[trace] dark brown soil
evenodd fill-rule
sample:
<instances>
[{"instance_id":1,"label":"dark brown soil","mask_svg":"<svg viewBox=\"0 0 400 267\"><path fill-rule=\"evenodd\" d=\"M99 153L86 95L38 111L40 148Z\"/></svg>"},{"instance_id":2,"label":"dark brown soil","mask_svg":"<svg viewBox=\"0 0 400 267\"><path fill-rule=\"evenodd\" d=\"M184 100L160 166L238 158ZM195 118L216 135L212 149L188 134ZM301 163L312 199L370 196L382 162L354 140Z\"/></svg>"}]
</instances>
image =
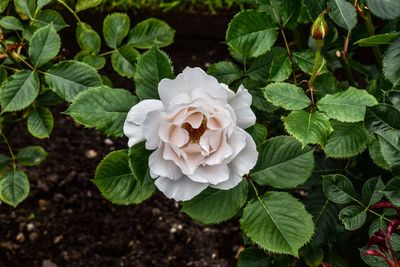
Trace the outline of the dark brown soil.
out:
<instances>
[{"instance_id":1,"label":"dark brown soil","mask_svg":"<svg viewBox=\"0 0 400 267\"><path fill-rule=\"evenodd\" d=\"M0 267L41 266L45 267L100 266L135 266L140 267L163 266L235 266L235 257L242 243L238 224L235 220L216 226L206 226L198 224L179 211L179 205L158 192L149 201L137 206L116 206L104 199L91 181L96 167L100 160L109 152L116 149L126 148L125 138L111 141L93 131L77 125L69 118L56 113L65 110L66 106L55 107L55 123L54 130L50 139L40 141L28 136L24 125L17 126L13 132L12 146L17 150L27 145L42 145L48 152L48 159L39 167L27 169L31 184L31 191L29 197L15 209L0 203ZM192 18L164 17L177 30L176 43L167 49L175 64L175 71L180 72L186 65L203 67L208 63L216 62L227 57L226 47L222 44L225 30L231 16L213 17L193 17ZM114 80L118 86L129 87L127 80ZM1 153L6 153L5 148L1 146Z\"/></svg>"}]
</instances>

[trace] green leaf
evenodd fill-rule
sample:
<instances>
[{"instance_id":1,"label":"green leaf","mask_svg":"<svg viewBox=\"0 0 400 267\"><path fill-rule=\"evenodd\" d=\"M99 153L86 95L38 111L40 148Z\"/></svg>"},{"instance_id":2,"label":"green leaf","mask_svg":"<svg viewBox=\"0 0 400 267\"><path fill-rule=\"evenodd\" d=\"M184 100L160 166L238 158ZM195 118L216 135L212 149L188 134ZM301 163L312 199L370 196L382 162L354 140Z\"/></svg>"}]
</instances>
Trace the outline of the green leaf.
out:
<instances>
[{"instance_id":1,"label":"green leaf","mask_svg":"<svg viewBox=\"0 0 400 267\"><path fill-rule=\"evenodd\" d=\"M369 228L368 235L369 233L369 237L370 237L375 233L379 231L385 230L387 229L387 225L385 221L381 216L373 221L372 222Z\"/></svg>"},{"instance_id":2,"label":"green leaf","mask_svg":"<svg viewBox=\"0 0 400 267\"><path fill-rule=\"evenodd\" d=\"M151 156L151 151L147 150L145 146L145 142L140 142L142 143L137 144L129 149L128 155L129 159L129 165L132 173L135 179L141 184L142 184L146 181L145 179L149 168L148 167L148 161L150 154Z\"/></svg>"},{"instance_id":3,"label":"green leaf","mask_svg":"<svg viewBox=\"0 0 400 267\"><path fill-rule=\"evenodd\" d=\"M400 177L395 177L391 179L382 191L382 192L389 200L391 202L395 205L398 206L400 206Z\"/></svg>"},{"instance_id":4,"label":"green leaf","mask_svg":"<svg viewBox=\"0 0 400 267\"><path fill-rule=\"evenodd\" d=\"M339 214L339 218L344 225L346 229L351 231L356 230L363 226L366 220L367 215L365 209L359 206L353 205L351 205L341 210Z\"/></svg>"},{"instance_id":5,"label":"green leaf","mask_svg":"<svg viewBox=\"0 0 400 267\"><path fill-rule=\"evenodd\" d=\"M383 131L391 131L400 130L400 112L392 106L388 104L380 104L373 107L368 107L366 110L364 123L367 129L372 132L375 133Z\"/></svg>"},{"instance_id":6,"label":"green leaf","mask_svg":"<svg viewBox=\"0 0 400 267\"><path fill-rule=\"evenodd\" d=\"M313 150L307 146L303 148L301 144L292 137L284 136L269 139L261 148L259 158L257 163L251 174L254 181L261 185L269 185L275 188L292 188L304 183L311 175L314 168L314 161ZM292 174L296 172L296 176Z\"/></svg>"},{"instance_id":7,"label":"green leaf","mask_svg":"<svg viewBox=\"0 0 400 267\"><path fill-rule=\"evenodd\" d=\"M56 31L59 31L64 28L68 26L65 22L63 18L60 14L60 13L54 10L40 10L37 14L33 20L33 25L39 28L52 24L52 25Z\"/></svg>"},{"instance_id":8,"label":"green leaf","mask_svg":"<svg viewBox=\"0 0 400 267\"><path fill-rule=\"evenodd\" d=\"M102 81L96 70L87 64L75 61L64 61L55 65L46 72L45 77L46 81L51 89L61 97L67 101L71 102L75 97L79 93L85 90L90 87L93 87L101 85Z\"/></svg>"},{"instance_id":9,"label":"green leaf","mask_svg":"<svg viewBox=\"0 0 400 267\"><path fill-rule=\"evenodd\" d=\"M26 70L14 73L7 81L5 81L2 85L0 89L0 101L2 108L2 112L9 112L21 110L27 107L34 101L38 94L39 90L39 81L37 73Z\"/></svg>"},{"instance_id":10,"label":"green leaf","mask_svg":"<svg viewBox=\"0 0 400 267\"><path fill-rule=\"evenodd\" d=\"M333 94L338 92L342 90L341 89L339 83L335 77L330 73L325 73L317 76L313 83L315 95L319 98L323 97L327 94Z\"/></svg>"},{"instance_id":11,"label":"green leaf","mask_svg":"<svg viewBox=\"0 0 400 267\"><path fill-rule=\"evenodd\" d=\"M101 42L100 37L97 32L92 29L90 25L83 22L79 22L77 26L76 31L76 38L81 49L87 51L97 53L100 51Z\"/></svg>"},{"instance_id":12,"label":"green leaf","mask_svg":"<svg viewBox=\"0 0 400 267\"><path fill-rule=\"evenodd\" d=\"M367 131L361 123L351 123L333 122L332 125L334 130L332 134L329 138L324 148L324 152L326 153L327 157L336 158L346 158L353 157L359 154L365 150L367 146L369 139L369 135Z\"/></svg>"},{"instance_id":13,"label":"green leaf","mask_svg":"<svg viewBox=\"0 0 400 267\"><path fill-rule=\"evenodd\" d=\"M40 139L44 138L48 138L53 129L54 121L53 116L51 112L48 108L39 106L31 110L28 117L27 122L28 131L35 137Z\"/></svg>"},{"instance_id":14,"label":"green leaf","mask_svg":"<svg viewBox=\"0 0 400 267\"><path fill-rule=\"evenodd\" d=\"M298 250L310 240L314 232L314 227L311 215L305 209L302 203L286 192L267 192L259 199L255 199L246 206L243 212L243 216L240 221L241 227L244 232L251 240L259 245L264 249L276 253L290 254L298 257Z\"/></svg>"},{"instance_id":15,"label":"green leaf","mask_svg":"<svg viewBox=\"0 0 400 267\"><path fill-rule=\"evenodd\" d=\"M325 194L328 199L338 204L346 204L352 201L355 193L354 188L350 180L346 177L342 175L338 174L334 174L330 175L326 175L322 176L323 178L323 189Z\"/></svg>"},{"instance_id":16,"label":"green leaf","mask_svg":"<svg viewBox=\"0 0 400 267\"><path fill-rule=\"evenodd\" d=\"M246 203L248 190L248 185L247 181L243 181L237 186L228 190L222 190L211 188L210 187L203 191L193 199L183 202L181 211L189 215L193 219L205 224L211 224L220 223L229 219L236 215L241 208Z\"/></svg>"},{"instance_id":17,"label":"green leaf","mask_svg":"<svg viewBox=\"0 0 400 267\"><path fill-rule=\"evenodd\" d=\"M269 77L269 81L274 81L279 82L287 80L292 72L292 64L287 54L280 54L273 58L270 70Z\"/></svg>"},{"instance_id":18,"label":"green leaf","mask_svg":"<svg viewBox=\"0 0 400 267\"><path fill-rule=\"evenodd\" d=\"M400 165L400 131L385 131L383 132L379 132L378 134L378 138L381 149L382 154L385 160L389 165L391 167L393 167L397 165Z\"/></svg>"},{"instance_id":19,"label":"green leaf","mask_svg":"<svg viewBox=\"0 0 400 267\"><path fill-rule=\"evenodd\" d=\"M128 112L137 102L137 97L133 96L129 91L122 89L113 89L105 86L91 88L79 94L75 99L69 108L66 113L71 116L77 121L87 127L96 129L106 135L111 136L123 136L123 125Z\"/></svg>"},{"instance_id":20,"label":"green leaf","mask_svg":"<svg viewBox=\"0 0 400 267\"><path fill-rule=\"evenodd\" d=\"M28 178L24 172L20 170L12 170L7 172L4 176L0 177L0 200L14 207L15 207L27 197L29 193L30 189Z\"/></svg>"},{"instance_id":21,"label":"green leaf","mask_svg":"<svg viewBox=\"0 0 400 267\"><path fill-rule=\"evenodd\" d=\"M10 30L18 31L19 30L24 30L24 26L21 21L17 18L12 16L6 16L0 19L0 26L5 29Z\"/></svg>"},{"instance_id":22,"label":"green leaf","mask_svg":"<svg viewBox=\"0 0 400 267\"><path fill-rule=\"evenodd\" d=\"M390 245L391 245L393 250L396 251L400 251L400 235L399 235L395 233L393 233L390 238Z\"/></svg>"},{"instance_id":23,"label":"green leaf","mask_svg":"<svg viewBox=\"0 0 400 267\"><path fill-rule=\"evenodd\" d=\"M32 62L35 67L39 67L46 63L55 57L58 53L60 48L61 42L60 38L56 31L50 23L49 25L38 29L39 30L35 31L30 41L29 52L30 57Z\"/></svg>"},{"instance_id":24,"label":"green leaf","mask_svg":"<svg viewBox=\"0 0 400 267\"><path fill-rule=\"evenodd\" d=\"M386 78L395 86L399 85L400 83L400 66L398 63L400 56L400 40L396 40L398 41L393 42L386 51L383 60L383 71Z\"/></svg>"},{"instance_id":25,"label":"green leaf","mask_svg":"<svg viewBox=\"0 0 400 267\"><path fill-rule=\"evenodd\" d=\"M391 20L389 19L394 19L398 17L400 17L400 3L396 0L367 0L367 4L369 9L370 9L373 14L381 18Z\"/></svg>"},{"instance_id":26,"label":"green leaf","mask_svg":"<svg viewBox=\"0 0 400 267\"><path fill-rule=\"evenodd\" d=\"M174 41L175 30L163 21L153 18L149 18L139 23L129 32L128 39L128 43L132 44L136 47L142 49L150 49L155 45L161 48L169 45Z\"/></svg>"},{"instance_id":27,"label":"green leaf","mask_svg":"<svg viewBox=\"0 0 400 267\"><path fill-rule=\"evenodd\" d=\"M129 17L125 14L119 13L112 13L106 17L103 23L103 30L104 38L108 46L115 49L121 44L123 40L128 34L130 26L130 21Z\"/></svg>"},{"instance_id":28,"label":"green leaf","mask_svg":"<svg viewBox=\"0 0 400 267\"><path fill-rule=\"evenodd\" d=\"M270 267L271 261L269 257L265 252L260 249L250 247L245 249L240 252L238 259L238 267Z\"/></svg>"},{"instance_id":29,"label":"green leaf","mask_svg":"<svg viewBox=\"0 0 400 267\"><path fill-rule=\"evenodd\" d=\"M261 124L256 123L256 124L246 129L246 130L251 136L255 142L258 148L266 139L267 135L267 127Z\"/></svg>"},{"instance_id":30,"label":"green leaf","mask_svg":"<svg viewBox=\"0 0 400 267\"><path fill-rule=\"evenodd\" d=\"M284 49L277 47L273 47L270 51L249 61L248 65L247 74L252 80L258 81L266 84L268 81L270 68L274 57L286 53Z\"/></svg>"},{"instance_id":31,"label":"green leaf","mask_svg":"<svg viewBox=\"0 0 400 267\"><path fill-rule=\"evenodd\" d=\"M341 27L350 31L351 30L356 26L357 22L357 14L353 5L345 0L328 0L329 14L329 15L335 23Z\"/></svg>"},{"instance_id":32,"label":"green leaf","mask_svg":"<svg viewBox=\"0 0 400 267\"><path fill-rule=\"evenodd\" d=\"M383 196L382 192L381 191L384 187L385 186L380 177L375 177L368 179L364 184L362 188L362 195L364 202L367 206L371 206L375 204L381 200Z\"/></svg>"},{"instance_id":33,"label":"green leaf","mask_svg":"<svg viewBox=\"0 0 400 267\"><path fill-rule=\"evenodd\" d=\"M173 78L173 73L172 64L169 58L165 53L155 46L142 55L138 60L136 67L136 72L134 78L135 83L136 87L136 93L140 100L147 99L159 99L158 90L158 84L162 78Z\"/></svg>"},{"instance_id":34,"label":"green leaf","mask_svg":"<svg viewBox=\"0 0 400 267\"><path fill-rule=\"evenodd\" d=\"M235 64L229 61L222 61L217 63L211 64L208 68L208 74L212 75L213 76L220 82L229 85L233 82L243 77L244 74L241 68L240 68Z\"/></svg>"},{"instance_id":35,"label":"green leaf","mask_svg":"<svg viewBox=\"0 0 400 267\"><path fill-rule=\"evenodd\" d=\"M374 139L373 139L371 143L369 144L368 148L370 156L374 163L381 168L385 169L386 170L390 170L390 166L389 165L384 158L382 152L380 144L378 140Z\"/></svg>"},{"instance_id":36,"label":"green leaf","mask_svg":"<svg viewBox=\"0 0 400 267\"><path fill-rule=\"evenodd\" d=\"M354 44L357 44L362 47L368 47L382 45L393 43L391 42L399 37L400 37L400 33L396 32L390 32L392 33L388 33L376 35L366 38L361 39L355 42Z\"/></svg>"},{"instance_id":37,"label":"green leaf","mask_svg":"<svg viewBox=\"0 0 400 267\"><path fill-rule=\"evenodd\" d=\"M122 205L137 204L142 202L150 197L154 193L155 189L154 183L147 173L145 182L141 184L137 181L132 173L127 160L129 160L127 150L118 150L110 153L103 159L97 168L95 177L93 181L105 198L113 203Z\"/></svg>"},{"instance_id":38,"label":"green leaf","mask_svg":"<svg viewBox=\"0 0 400 267\"><path fill-rule=\"evenodd\" d=\"M311 103L310 99L307 97L302 88L296 86L288 83L275 82L270 84L264 88L264 95L268 101L270 101L273 105L282 107L288 110L299 110L309 106Z\"/></svg>"},{"instance_id":39,"label":"green leaf","mask_svg":"<svg viewBox=\"0 0 400 267\"><path fill-rule=\"evenodd\" d=\"M36 1L34 0L14 0L14 4L17 12L18 13L25 15L27 17L32 19L34 17L36 8Z\"/></svg>"},{"instance_id":40,"label":"green leaf","mask_svg":"<svg viewBox=\"0 0 400 267\"><path fill-rule=\"evenodd\" d=\"M337 227L340 223L338 218L339 210L338 205L334 203L325 197L322 190L314 190L310 192L305 201L306 209L311 213L313 217L314 223L316 227L315 233L311 242L311 245L315 246L319 246L323 244L329 243L333 243L336 239L341 229Z\"/></svg>"},{"instance_id":41,"label":"green leaf","mask_svg":"<svg viewBox=\"0 0 400 267\"><path fill-rule=\"evenodd\" d=\"M9 4L9 0L0 0L0 14L4 12L7 8Z\"/></svg>"},{"instance_id":42,"label":"green leaf","mask_svg":"<svg viewBox=\"0 0 400 267\"><path fill-rule=\"evenodd\" d=\"M95 7L101 4L102 2L102 0L77 0L75 8L76 12L79 12L84 10L87 9Z\"/></svg>"},{"instance_id":43,"label":"green leaf","mask_svg":"<svg viewBox=\"0 0 400 267\"><path fill-rule=\"evenodd\" d=\"M0 154L0 172L2 172L7 166L11 161L12 160L8 157L2 154Z\"/></svg>"},{"instance_id":44,"label":"green leaf","mask_svg":"<svg viewBox=\"0 0 400 267\"><path fill-rule=\"evenodd\" d=\"M37 0L37 8L40 9L47 5L54 0Z\"/></svg>"},{"instance_id":45,"label":"green leaf","mask_svg":"<svg viewBox=\"0 0 400 267\"><path fill-rule=\"evenodd\" d=\"M293 111L287 116L282 118L286 131L300 141L303 145L310 144L317 144L324 145L327 141L329 137L333 130L330 122L328 117L324 114L320 112L316 111L310 113L303 110L296 110L298 111Z\"/></svg>"},{"instance_id":46,"label":"green leaf","mask_svg":"<svg viewBox=\"0 0 400 267\"><path fill-rule=\"evenodd\" d=\"M89 65L97 70L101 69L105 66L106 62L106 61L105 57L92 54L88 54L90 55L83 56L83 57L80 61Z\"/></svg>"},{"instance_id":47,"label":"green leaf","mask_svg":"<svg viewBox=\"0 0 400 267\"><path fill-rule=\"evenodd\" d=\"M244 57L248 58L260 56L271 49L275 42L277 37L277 27L266 13L253 10L246 10L235 15L228 28L226 35L226 41L229 46Z\"/></svg>"},{"instance_id":48,"label":"green leaf","mask_svg":"<svg viewBox=\"0 0 400 267\"><path fill-rule=\"evenodd\" d=\"M400 90L392 90L385 92L385 93L389 101L396 109L400 111Z\"/></svg>"},{"instance_id":49,"label":"green leaf","mask_svg":"<svg viewBox=\"0 0 400 267\"><path fill-rule=\"evenodd\" d=\"M306 73L311 75L313 71L314 64L315 58L315 54L314 52L310 50L305 50L307 51L297 52L293 53L293 56L294 60L302 71ZM320 74L327 72L326 66L325 65L320 69Z\"/></svg>"},{"instance_id":50,"label":"green leaf","mask_svg":"<svg viewBox=\"0 0 400 267\"><path fill-rule=\"evenodd\" d=\"M124 77L133 78L135 73L136 67L136 62L140 55L138 51L136 50L132 44L127 44L119 48L111 55L112 65L115 71L117 71L120 75Z\"/></svg>"},{"instance_id":51,"label":"green leaf","mask_svg":"<svg viewBox=\"0 0 400 267\"><path fill-rule=\"evenodd\" d=\"M351 87L346 90L338 93L332 94L328 94L324 97L318 101L317 105L320 111L325 112L330 118L338 120L344 122L354 122L363 121L367 105L368 106L374 106L378 103L375 98L364 90L357 89L353 87Z\"/></svg>"},{"instance_id":52,"label":"green leaf","mask_svg":"<svg viewBox=\"0 0 400 267\"><path fill-rule=\"evenodd\" d=\"M21 164L27 166L35 166L39 165L43 162L47 155L47 152L40 146L27 146L20 150L17 155L17 161Z\"/></svg>"}]
</instances>

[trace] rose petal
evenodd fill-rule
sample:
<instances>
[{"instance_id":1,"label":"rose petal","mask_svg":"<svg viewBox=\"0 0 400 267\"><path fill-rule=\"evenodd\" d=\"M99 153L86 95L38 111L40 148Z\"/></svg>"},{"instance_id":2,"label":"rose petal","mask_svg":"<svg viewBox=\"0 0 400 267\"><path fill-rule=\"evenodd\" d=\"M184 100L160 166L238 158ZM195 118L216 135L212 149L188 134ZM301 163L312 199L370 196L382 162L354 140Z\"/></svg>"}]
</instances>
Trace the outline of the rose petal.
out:
<instances>
[{"instance_id":1,"label":"rose petal","mask_svg":"<svg viewBox=\"0 0 400 267\"><path fill-rule=\"evenodd\" d=\"M233 152L233 148L226 142L226 135L224 131L221 135L221 140L220 145L216 150L215 152L211 154L205 159L204 164L209 165L215 165L220 164L226 159L231 156Z\"/></svg>"},{"instance_id":2,"label":"rose petal","mask_svg":"<svg viewBox=\"0 0 400 267\"><path fill-rule=\"evenodd\" d=\"M189 123L190 124L192 128L197 129L201 126L203 119L203 113L199 112L193 112L188 116L186 117L185 122Z\"/></svg>"},{"instance_id":3,"label":"rose petal","mask_svg":"<svg viewBox=\"0 0 400 267\"><path fill-rule=\"evenodd\" d=\"M249 93L247 89L246 89L241 85L238 90L235 96L233 97L229 100L229 104L231 105L234 110L236 116L236 120L237 126L241 127L241 128L245 129L255 124L256 120L256 118L254 113L250 108L252 100L252 96Z\"/></svg>"},{"instance_id":4,"label":"rose petal","mask_svg":"<svg viewBox=\"0 0 400 267\"><path fill-rule=\"evenodd\" d=\"M160 147L151 154L149 158L149 163L150 173L152 177L153 178L157 178L158 176L167 177L170 179L172 179L176 180L181 178L182 177L182 173L180 170L173 161L164 159L163 157L163 153L164 147Z\"/></svg>"},{"instance_id":5,"label":"rose petal","mask_svg":"<svg viewBox=\"0 0 400 267\"><path fill-rule=\"evenodd\" d=\"M186 201L191 199L200 193L208 187L208 183L201 183L195 182L184 176L178 180L171 180L167 178L163 177L159 177L155 182L156 187L166 195L169 198L175 199L177 201Z\"/></svg>"},{"instance_id":6,"label":"rose petal","mask_svg":"<svg viewBox=\"0 0 400 267\"><path fill-rule=\"evenodd\" d=\"M229 168L231 169L231 176L233 172L234 173L239 175L242 176L249 173L250 171L255 165L257 161L258 155L255 142L249 134L245 132L246 136L246 145L238 154L229 164Z\"/></svg>"},{"instance_id":7,"label":"rose petal","mask_svg":"<svg viewBox=\"0 0 400 267\"><path fill-rule=\"evenodd\" d=\"M124 133L128 138L128 146L131 147L145 140L143 133L142 126L140 126L134 123L127 121L125 121L123 128Z\"/></svg>"},{"instance_id":8,"label":"rose petal","mask_svg":"<svg viewBox=\"0 0 400 267\"><path fill-rule=\"evenodd\" d=\"M153 150L159 147L161 142L161 140L159 136L159 130L160 124L162 121L162 117L163 113L157 110L148 113L146 118L142 125L143 133L144 136L146 140L145 146L147 150Z\"/></svg>"},{"instance_id":9,"label":"rose petal","mask_svg":"<svg viewBox=\"0 0 400 267\"><path fill-rule=\"evenodd\" d=\"M210 185L210 187L223 190L228 190L235 187L236 186L243 180L243 177L237 174L231 172L230 177L228 180L222 182L215 185Z\"/></svg>"},{"instance_id":10,"label":"rose petal","mask_svg":"<svg viewBox=\"0 0 400 267\"><path fill-rule=\"evenodd\" d=\"M197 182L216 184L220 183L229 179L230 170L226 164L219 164L221 165L205 166L199 166L193 174L189 176L190 179Z\"/></svg>"},{"instance_id":11,"label":"rose petal","mask_svg":"<svg viewBox=\"0 0 400 267\"><path fill-rule=\"evenodd\" d=\"M148 113L157 110L162 110L165 108L160 100L151 99L147 99L138 103L131 108L127 115L126 121L128 121L134 123L138 125L142 125L142 124L146 118Z\"/></svg>"}]
</instances>

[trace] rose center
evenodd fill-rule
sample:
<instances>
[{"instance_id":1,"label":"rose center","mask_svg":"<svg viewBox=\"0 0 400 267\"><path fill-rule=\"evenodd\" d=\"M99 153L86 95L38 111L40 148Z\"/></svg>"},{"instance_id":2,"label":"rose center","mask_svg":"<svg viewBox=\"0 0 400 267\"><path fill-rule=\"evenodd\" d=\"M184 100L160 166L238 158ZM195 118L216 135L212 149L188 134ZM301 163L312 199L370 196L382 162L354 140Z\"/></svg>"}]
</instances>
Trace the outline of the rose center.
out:
<instances>
[{"instance_id":1,"label":"rose center","mask_svg":"<svg viewBox=\"0 0 400 267\"><path fill-rule=\"evenodd\" d=\"M186 122L183 125L182 123L182 128L186 130L189 134L189 139L188 143L199 143L201 137L207 129L207 119L205 118L203 118L202 122L199 128L193 128L190 123Z\"/></svg>"}]
</instances>

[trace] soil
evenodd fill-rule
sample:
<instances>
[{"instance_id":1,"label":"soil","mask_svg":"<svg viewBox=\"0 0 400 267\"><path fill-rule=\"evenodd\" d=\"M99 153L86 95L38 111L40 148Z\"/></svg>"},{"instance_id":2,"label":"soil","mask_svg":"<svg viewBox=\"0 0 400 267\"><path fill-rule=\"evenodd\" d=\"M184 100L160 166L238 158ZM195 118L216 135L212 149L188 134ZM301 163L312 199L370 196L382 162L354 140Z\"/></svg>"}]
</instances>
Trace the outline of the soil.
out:
<instances>
[{"instance_id":1,"label":"soil","mask_svg":"<svg viewBox=\"0 0 400 267\"><path fill-rule=\"evenodd\" d=\"M60 114L67 106L54 107L55 122L54 129L50 139L38 140L31 137L26 131L25 125L18 125L13 131L12 146L17 150L27 145L42 145L48 153L46 161L39 167L26 169L31 183L31 191L28 198L15 209L0 203L0 267L41 266L45 267L100 266L134 266L138 267L167 266L236 266L235 257L242 244L238 222L234 220L215 226L205 226L195 222L179 211L180 205L158 193L142 205L120 206L114 205L105 200L91 181L96 167L101 159L108 153L113 150L126 148L127 139L109 139L90 129L86 129L76 124L68 117ZM177 30L175 43L166 49L175 64L175 72L179 73L185 66L199 66L204 68L208 63L216 62L227 58L228 53L223 42L226 28L232 16L228 14L221 16L161 16ZM119 78L112 79L116 86L128 88L134 85L131 81ZM5 147L1 146L1 153L6 153Z\"/></svg>"}]
</instances>

